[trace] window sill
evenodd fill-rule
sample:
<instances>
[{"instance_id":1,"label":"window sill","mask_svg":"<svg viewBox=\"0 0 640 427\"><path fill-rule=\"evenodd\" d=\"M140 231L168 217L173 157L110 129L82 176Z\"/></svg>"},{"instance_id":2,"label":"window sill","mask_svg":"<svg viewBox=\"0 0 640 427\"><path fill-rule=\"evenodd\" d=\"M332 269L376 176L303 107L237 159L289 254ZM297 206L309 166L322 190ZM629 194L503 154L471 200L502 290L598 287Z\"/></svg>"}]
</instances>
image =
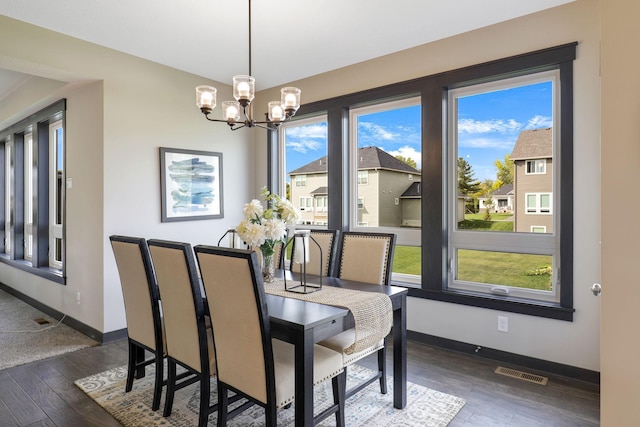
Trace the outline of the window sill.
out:
<instances>
[{"instance_id":1,"label":"window sill","mask_svg":"<svg viewBox=\"0 0 640 427\"><path fill-rule=\"evenodd\" d=\"M452 291L442 291L419 289L407 286L409 291L408 295L414 297L483 308L547 318L572 322L575 309L571 308L563 307L556 303L551 303L501 296L492 296L470 292ZM394 285L403 286L407 284L393 283Z\"/></svg>"},{"instance_id":2,"label":"window sill","mask_svg":"<svg viewBox=\"0 0 640 427\"><path fill-rule=\"evenodd\" d=\"M55 269L48 267L33 267L29 261L25 260L11 260L7 254L0 254L0 262L34 275L38 276L56 283L62 284L64 285L66 281L61 270Z\"/></svg>"}]
</instances>

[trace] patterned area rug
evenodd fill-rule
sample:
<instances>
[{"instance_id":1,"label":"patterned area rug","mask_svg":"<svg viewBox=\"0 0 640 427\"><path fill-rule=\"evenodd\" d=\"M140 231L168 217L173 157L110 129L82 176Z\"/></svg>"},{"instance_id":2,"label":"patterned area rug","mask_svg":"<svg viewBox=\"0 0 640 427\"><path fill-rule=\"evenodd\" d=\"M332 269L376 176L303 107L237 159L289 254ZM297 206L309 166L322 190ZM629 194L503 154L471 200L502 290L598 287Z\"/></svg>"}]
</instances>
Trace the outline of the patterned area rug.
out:
<instances>
[{"instance_id":1,"label":"patterned area rug","mask_svg":"<svg viewBox=\"0 0 640 427\"><path fill-rule=\"evenodd\" d=\"M25 302L0 289L0 369L4 369L97 345L98 343L81 333L38 310Z\"/></svg>"},{"instance_id":2,"label":"patterned area rug","mask_svg":"<svg viewBox=\"0 0 640 427\"><path fill-rule=\"evenodd\" d=\"M129 393L124 392L126 376L126 365L115 369L78 380L74 383L126 427L143 426L192 426L197 424L198 398L199 394L198 385L193 385L178 391L175 397L172 415L166 419L161 416L164 403L165 389L160 410L153 412L150 407L152 398L153 367L148 367L145 378L134 381L133 390ZM381 395L377 381L347 400L345 416L347 426L403 426L408 427L447 426L466 402L462 399L411 383L407 383L407 406L403 411L393 408L393 392L391 379L388 380L388 394ZM256 405L229 421L229 426L256 427L264 425L263 409ZM332 401L331 381L315 388L315 408L316 414ZM348 369L348 387L351 382L368 377L372 372L365 368L355 365ZM288 409L283 409L278 412L278 426L294 426L294 411L293 406ZM329 416L320 426L335 426L335 417ZM213 379L211 389L212 403L216 401L216 383ZM209 425L215 425L216 413L209 416Z\"/></svg>"}]
</instances>

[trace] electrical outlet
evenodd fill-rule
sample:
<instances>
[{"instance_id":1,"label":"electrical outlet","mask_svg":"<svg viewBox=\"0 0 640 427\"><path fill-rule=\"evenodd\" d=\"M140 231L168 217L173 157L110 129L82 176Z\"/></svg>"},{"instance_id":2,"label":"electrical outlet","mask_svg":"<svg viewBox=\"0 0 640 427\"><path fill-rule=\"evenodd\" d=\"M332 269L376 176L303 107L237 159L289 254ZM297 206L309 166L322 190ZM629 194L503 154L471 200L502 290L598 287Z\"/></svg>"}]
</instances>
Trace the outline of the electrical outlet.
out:
<instances>
[{"instance_id":1,"label":"electrical outlet","mask_svg":"<svg viewBox=\"0 0 640 427\"><path fill-rule=\"evenodd\" d=\"M76 297L76 303L79 304L80 304L81 300L81 296L80 292L77 292Z\"/></svg>"},{"instance_id":2,"label":"electrical outlet","mask_svg":"<svg viewBox=\"0 0 640 427\"><path fill-rule=\"evenodd\" d=\"M508 332L508 317L504 316L498 316L498 331L503 332Z\"/></svg>"}]
</instances>

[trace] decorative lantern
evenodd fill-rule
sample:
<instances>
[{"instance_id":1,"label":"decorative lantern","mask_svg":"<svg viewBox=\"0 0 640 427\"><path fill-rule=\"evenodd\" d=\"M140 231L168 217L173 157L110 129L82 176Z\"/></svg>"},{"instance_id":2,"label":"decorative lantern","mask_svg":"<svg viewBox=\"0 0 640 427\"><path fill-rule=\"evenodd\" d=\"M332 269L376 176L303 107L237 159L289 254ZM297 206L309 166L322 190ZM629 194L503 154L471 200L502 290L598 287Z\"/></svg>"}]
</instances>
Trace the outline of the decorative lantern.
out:
<instances>
[{"instance_id":1,"label":"decorative lantern","mask_svg":"<svg viewBox=\"0 0 640 427\"><path fill-rule=\"evenodd\" d=\"M296 230L293 237L288 241L283 249L284 252L292 242L295 242L291 260L292 263L300 264L301 268L300 276L298 281L287 281L286 274L284 276L285 291L288 291L307 294L322 289L322 263L323 259L321 246L311 235L309 230ZM320 252L320 271L319 284L313 284L308 282L307 277L307 265L310 259L310 242L313 242L318 248Z\"/></svg>"}]
</instances>

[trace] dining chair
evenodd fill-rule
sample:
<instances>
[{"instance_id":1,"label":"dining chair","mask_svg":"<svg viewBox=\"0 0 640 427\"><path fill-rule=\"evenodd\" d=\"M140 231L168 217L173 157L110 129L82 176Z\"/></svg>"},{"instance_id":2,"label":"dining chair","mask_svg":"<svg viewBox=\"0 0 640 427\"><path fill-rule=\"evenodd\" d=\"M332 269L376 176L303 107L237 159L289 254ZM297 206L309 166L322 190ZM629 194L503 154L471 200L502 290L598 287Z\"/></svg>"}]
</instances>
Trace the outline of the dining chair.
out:
<instances>
[{"instance_id":1,"label":"dining chair","mask_svg":"<svg viewBox=\"0 0 640 427\"><path fill-rule=\"evenodd\" d=\"M391 274L396 235L392 233L352 232L343 232L340 245L338 272L338 277L342 279L384 285L389 284ZM379 379L381 394L387 394L386 371L386 353L385 340L383 339L370 347L358 352L347 354L345 350L355 342L356 333L355 329L351 328L337 335L322 341L318 344L339 352L343 355L343 364L345 368L370 354L377 353L378 363L378 371L371 377L346 391L347 398L358 392L373 382Z\"/></svg>"},{"instance_id":2,"label":"dining chair","mask_svg":"<svg viewBox=\"0 0 640 427\"><path fill-rule=\"evenodd\" d=\"M194 248L202 277L212 322L216 361L218 392L218 426L226 426L228 411L227 394L230 390L265 408L266 426L276 426L277 410L287 406L295 400L295 358L293 345L272 337L263 281L256 253L252 251L198 245ZM325 347L314 345L314 385L332 378L334 404L314 418L316 423L335 413L337 426L344 426L344 408L346 377L340 354Z\"/></svg>"},{"instance_id":3,"label":"dining chair","mask_svg":"<svg viewBox=\"0 0 640 427\"><path fill-rule=\"evenodd\" d=\"M155 375L152 408L155 412L159 407L164 380L163 375L163 369L165 349L163 334L163 321L161 313L158 288L146 240L142 238L116 235L111 235L110 240L117 266L124 300L128 340L128 365L125 392L130 392L135 378L145 377L145 367L151 364L155 364ZM145 350L149 351L154 356L145 360Z\"/></svg>"},{"instance_id":4,"label":"dining chair","mask_svg":"<svg viewBox=\"0 0 640 427\"><path fill-rule=\"evenodd\" d=\"M217 405L209 406L210 394L210 380L215 374L215 356L211 329L207 327L205 305L197 272L197 267L191 244L151 239L148 244L156 275L162 303L166 338L166 350L168 371L166 399L163 416L167 417L171 415L175 392L199 381L200 388L198 425L202 427L207 424L208 416L217 409ZM176 374L178 365L186 370L181 374Z\"/></svg>"},{"instance_id":5,"label":"dining chair","mask_svg":"<svg viewBox=\"0 0 640 427\"><path fill-rule=\"evenodd\" d=\"M319 244L320 248L315 243L310 242L308 250L309 252L309 261L306 268L308 274L321 275L325 277L332 275L336 253L339 230L310 230L310 236ZM292 256L290 267L290 271L300 273L302 270L302 264L296 263L294 258L296 241L294 239L291 252ZM321 248L322 258L320 255Z\"/></svg>"}]
</instances>

